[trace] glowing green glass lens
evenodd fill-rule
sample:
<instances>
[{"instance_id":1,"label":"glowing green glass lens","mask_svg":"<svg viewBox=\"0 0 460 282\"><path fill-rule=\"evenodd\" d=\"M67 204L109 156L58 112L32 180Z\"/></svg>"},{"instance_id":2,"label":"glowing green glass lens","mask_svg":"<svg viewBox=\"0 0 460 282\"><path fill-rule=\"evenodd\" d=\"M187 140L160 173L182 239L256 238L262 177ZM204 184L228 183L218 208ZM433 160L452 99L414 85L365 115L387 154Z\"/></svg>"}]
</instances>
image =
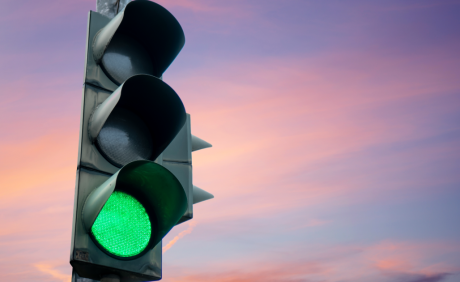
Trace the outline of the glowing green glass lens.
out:
<instances>
[{"instance_id":1,"label":"glowing green glass lens","mask_svg":"<svg viewBox=\"0 0 460 282\"><path fill-rule=\"evenodd\" d=\"M140 202L130 195L116 190L109 198L103 207L95 221L91 229L92 234L99 244L110 253L120 257L129 257L134 256L142 252L147 246L151 236L151 225L149 217L145 209Z\"/></svg>"}]
</instances>

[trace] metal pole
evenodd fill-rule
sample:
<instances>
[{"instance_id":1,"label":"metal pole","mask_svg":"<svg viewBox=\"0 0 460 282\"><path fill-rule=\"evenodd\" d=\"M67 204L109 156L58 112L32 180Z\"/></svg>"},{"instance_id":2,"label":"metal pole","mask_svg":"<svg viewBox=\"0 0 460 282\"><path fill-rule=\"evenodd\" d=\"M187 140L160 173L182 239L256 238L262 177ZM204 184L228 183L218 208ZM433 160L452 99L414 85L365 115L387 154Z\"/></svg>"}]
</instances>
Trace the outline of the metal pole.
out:
<instances>
[{"instance_id":1,"label":"metal pole","mask_svg":"<svg viewBox=\"0 0 460 282\"><path fill-rule=\"evenodd\" d=\"M108 17L111 18L115 17L118 13L122 11L125 7L131 0L96 0L96 12Z\"/></svg>"},{"instance_id":2,"label":"metal pole","mask_svg":"<svg viewBox=\"0 0 460 282\"><path fill-rule=\"evenodd\" d=\"M74 269L72 269L72 278L71 282L98 282L95 280L87 278L83 278L78 275Z\"/></svg>"}]
</instances>

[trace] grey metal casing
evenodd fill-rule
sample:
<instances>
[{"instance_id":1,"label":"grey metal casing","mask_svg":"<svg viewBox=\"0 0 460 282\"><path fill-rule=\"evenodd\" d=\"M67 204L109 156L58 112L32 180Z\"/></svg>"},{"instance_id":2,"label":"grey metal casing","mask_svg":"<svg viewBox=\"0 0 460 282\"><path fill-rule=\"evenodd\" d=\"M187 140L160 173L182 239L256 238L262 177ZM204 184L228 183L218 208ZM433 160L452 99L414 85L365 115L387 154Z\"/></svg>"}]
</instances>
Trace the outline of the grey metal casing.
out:
<instances>
[{"instance_id":1,"label":"grey metal casing","mask_svg":"<svg viewBox=\"0 0 460 282\"><path fill-rule=\"evenodd\" d=\"M186 192L188 205L187 210L177 224L184 222L193 218L193 195L192 172L192 165L190 164L170 162L163 161L162 165L172 173L179 181Z\"/></svg>"},{"instance_id":2,"label":"grey metal casing","mask_svg":"<svg viewBox=\"0 0 460 282\"><path fill-rule=\"evenodd\" d=\"M113 91L125 80L133 75L144 73L160 78L182 49L185 43L185 36L182 28L176 18L162 6L150 1L138 1L129 2L123 10L111 20L107 17L93 11L89 12L88 28L87 51L85 70L85 83L89 83L108 90ZM128 63L132 71L126 70L119 72L114 65ZM126 50L136 51L131 54L136 57L132 60L126 57ZM111 54L104 60L106 51ZM118 63L113 65L115 56ZM135 47L139 43L144 46ZM107 68L106 62L112 67ZM126 38L131 38L132 40L125 41ZM116 38L121 35L124 39ZM145 49L146 53L141 55Z\"/></svg>"},{"instance_id":3,"label":"grey metal casing","mask_svg":"<svg viewBox=\"0 0 460 282\"><path fill-rule=\"evenodd\" d=\"M82 207L89 193L100 185L108 178L119 170L104 158L89 138L88 123L92 113L102 103L110 96L111 92L85 83L83 87L78 163L74 210L74 229L72 233L71 255L70 260L75 270L83 276L90 277L97 279L107 271L120 275L125 281L161 280L162 262L161 243L141 257L130 261L122 261L109 257L95 245L79 219ZM186 123L173 141L162 154L157 158L156 162L163 165L176 176L184 188L188 201L188 209L179 222L183 222L193 217L193 194L191 156L190 131L190 118L188 114ZM124 272L107 268L103 264L124 266ZM146 276L140 276L131 270L144 271ZM163 161L163 154L165 154L168 161ZM187 149L183 150L184 145Z\"/></svg>"},{"instance_id":4,"label":"grey metal casing","mask_svg":"<svg viewBox=\"0 0 460 282\"><path fill-rule=\"evenodd\" d=\"M78 159L78 168L83 167L99 171L111 175L117 172L120 168L113 165L104 158L95 145L90 139L88 128L89 121L93 112L101 104L110 96L111 92L98 88L85 83L83 90L81 120ZM179 223L193 218L193 188L192 175L191 152L190 114L187 114L187 119L184 126L170 144L164 151L154 162L162 165L172 172L178 179L184 188L188 201L188 209Z\"/></svg>"},{"instance_id":5,"label":"grey metal casing","mask_svg":"<svg viewBox=\"0 0 460 282\"><path fill-rule=\"evenodd\" d=\"M191 115L187 114L187 118L185 123L183 127L179 132L174 139L169 145L163 152L163 158L162 156L163 161L170 162L174 162L192 164L192 148L191 121L190 116Z\"/></svg>"},{"instance_id":6,"label":"grey metal casing","mask_svg":"<svg viewBox=\"0 0 460 282\"><path fill-rule=\"evenodd\" d=\"M111 19L96 12L90 10L88 17L88 34L86 46L86 55L85 68L84 79L85 83L89 83L96 86L109 90L114 91L118 86L113 82L107 76L102 69L100 65L96 63L94 59L92 45L94 38L98 31L99 31L110 22Z\"/></svg>"},{"instance_id":7,"label":"grey metal casing","mask_svg":"<svg viewBox=\"0 0 460 282\"><path fill-rule=\"evenodd\" d=\"M104 274L116 274L122 277L122 281L130 282L162 279L162 261L161 242L151 250L139 257L131 260L119 260L106 255L92 240L80 220L82 208L90 192L96 188L120 169L108 162L90 140L88 130L88 123L97 106L104 102L118 87L104 72L94 59L92 45L94 38L98 31L109 23L110 19L94 11L90 11L88 19L88 35L86 45L86 54L81 116L75 196L71 245L70 261L75 271L83 277L99 280ZM166 161L161 154L154 162L161 164L171 171L178 179L184 188L188 202L188 208L179 223L193 218L193 195L190 134L190 118L187 114L187 122L176 138L165 151ZM106 265L114 265L117 269L107 267ZM187 144L184 151L183 144Z\"/></svg>"},{"instance_id":8,"label":"grey metal casing","mask_svg":"<svg viewBox=\"0 0 460 282\"><path fill-rule=\"evenodd\" d=\"M163 152L158 159L162 159L162 165L165 167L175 175L181 183L185 190L188 201L188 209L184 215L178 223L179 224L193 218L193 189L192 166L192 158L191 127L191 121L190 116L188 113L187 118L184 126L169 145Z\"/></svg>"},{"instance_id":9,"label":"grey metal casing","mask_svg":"<svg viewBox=\"0 0 460 282\"><path fill-rule=\"evenodd\" d=\"M83 207L88 196L93 190L105 182L111 175L83 168L77 170L75 195L74 212L74 221L72 234L70 262L74 269L80 276L98 280L104 275L109 274L116 274L122 277L122 281L129 282L137 282L149 280L159 280L162 276L162 246L161 242L155 247L138 258L127 260L116 259L106 254L95 244L86 231L81 219ZM106 265L114 266L116 268L110 268Z\"/></svg>"},{"instance_id":10,"label":"grey metal casing","mask_svg":"<svg viewBox=\"0 0 460 282\"><path fill-rule=\"evenodd\" d=\"M80 141L78 160L78 167L84 167L100 171L109 174L113 174L120 169L113 165L105 159L96 147L94 143L91 142L89 135L88 127L90 118L95 109L110 96L111 92L98 88L88 84L85 84L83 88L82 109L81 118Z\"/></svg>"},{"instance_id":11,"label":"grey metal casing","mask_svg":"<svg viewBox=\"0 0 460 282\"><path fill-rule=\"evenodd\" d=\"M76 273L74 269L72 269L72 275L71 282L97 282L97 280L95 280L87 278L81 277Z\"/></svg>"}]
</instances>

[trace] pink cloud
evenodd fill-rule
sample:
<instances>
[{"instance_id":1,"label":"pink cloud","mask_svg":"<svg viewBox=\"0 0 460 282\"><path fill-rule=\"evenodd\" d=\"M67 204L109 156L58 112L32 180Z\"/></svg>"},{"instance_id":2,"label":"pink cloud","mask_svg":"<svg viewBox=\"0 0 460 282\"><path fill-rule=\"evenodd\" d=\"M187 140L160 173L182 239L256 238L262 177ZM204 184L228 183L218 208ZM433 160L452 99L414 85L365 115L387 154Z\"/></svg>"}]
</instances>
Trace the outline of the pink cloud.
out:
<instances>
[{"instance_id":1,"label":"pink cloud","mask_svg":"<svg viewBox=\"0 0 460 282\"><path fill-rule=\"evenodd\" d=\"M193 134L211 142L215 147L194 153L194 183L216 195L215 199L198 205L195 209L196 216L203 225L219 221L234 221L240 218L265 219L276 213L291 211L295 209L327 205L332 209L350 200L344 195L352 195L355 204L386 200L381 195L391 195L391 191L416 190L425 185L449 183L456 179L423 179L407 178L388 181L388 189L372 190L373 182L409 168L425 174L418 164L458 157L457 145L453 142L397 152L397 156L381 154L376 159L363 161L355 159L368 150L405 142L409 143L459 129L424 125L433 120L439 125L443 124L442 115L460 110L456 99L418 110L416 106L459 91L458 68L460 60L441 49L428 54L413 54L403 58L384 58L372 53L323 53L315 57L293 58L266 58L243 63L213 62L190 73L165 79L181 96L192 117ZM67 277L58 265L44 261L40 254L51 252L51 257L67 260L77 153L79 110L64 113L65 118L55 119L54 109L67 100L58 94L67 93L69 83L76 80L73 75L57 81L43 81L41 75L30 75L2 86L2 93L15 93L1 103L3 113L16 111L10 106L18 102L31 111L14 120L9 120L1 130L24 129L0 141L0 196L2 209L12 211L3 217L0 232L2 250L13 257L7 266L21 265L13 273L3 266L1 280L27 276L21 271L29 266L26 275L44 275L42 281L64 281ZM241 270L242 261L208 262L211 266L221 264L212 274L186 269L184 274L169 281L301 281L302 277L332 281L347 279L354 281L371 281L383 272L402 272L427 276L458 271L458 264L427 262L427 258L458 250L453 245L436 243L385 242L375 245L350 247L352 255L340 250L331 250L331 263L320 259L319 253L291 262L265 262L257 255L246 258L247 269ZM164 2L164 6L181 7L207 13L226 12L208 1L187 1ZM31 20L40 15L40 21L48 21L39 12L51 14L63 4L44 6L25 14L16 13L10 17L29 16ZM298 225L315 228L335 222L311 215ZM344 174L330 167L345 164L362 168L376 166L379 170L351 170ZM192 230L188 228L171 240L169 247ZM288 253L294 253L301 247L313 247L306 242L305 246L289 246ZM79 104L81 92L77 89L72 103ZM39 57L29 56L33 63L41 61ZM239 232L246 226L234 231L229 227L226 233ZM1 60L9 63L17 57L7 58ZM72 4L63 10L76 8ZM28 232L32 237L20 236ZM248 231L257 232L252 226Z\"/></svg>"},{"instance_id":2,"label":"pink cloud","mask_svg":"<svg viewBox=\"0 0 460 282\"><path fill-rule=\"evenodd\" d=\"M451 253L459 254L459 250L455 243L435 242L414 242L386 241L375 244L361 245L317 246L306 244L302 246L288 245L283 254L274 252L279 255L261 253L239 259L225 260L221 258L217 261L207 262L205 267L209 270L203 273L200 269L180 267L172 267L172 272L165 281L263 281L322 281L328 282L349 281L365 282L370 281L400 281L401 275L413 279L409 281L419 281L413 278L432 278L445 276L449 273L457 273L460 269L460 265L453 263L437 263L434 258Z\"/></svg>"},{"instance_id":3,"label":"pink cloud","mask_svg":"<svg viewBox=\"0 0 460 282\"><path fill-rule=\"evenodd\" d=\"M195 281L214 282L256 282L263 281L278 282L285 281L296 282L305 281L303 277L310 274L316 274L323 273L324 270L318 265L314 263L263 263L265 264L252 265L248 265L243 269L237 269L219 272L213 271L209 271L206 273L190 274L177 277L166 278L165 281L178 281L191 282Z\"/></svg>"},{"instance_id":4,"label":"pink cloud","mask_svg":"<svg viewBox=\"0 0 460 282\"><path fill-rule=\"evenodd\" d=\"M383 58L367 54L325 54L316 58L260 61L244 65L217 65L171 80L165 79L180 93L186 93L185 104L192 115L192 129L194 134L212 143L214 148L194 153L195 184L216 194L215 204L209 202L203 209L204 222L249 216L261 216L304 206L326 204L342 201L341 196L352 193L356 202L382 201L382 195L390 196L392 192L418 188L455 181L455 179L395 178L384 190L373 189L376 179L389 178L400 171L409 169L422 171L418 166L434 160L447 160L457 153L455 143L418 148L410 148L393 155L384 154L368 162L366 166L379 168L373 171L342 175L329 171L328 165L345 163L366 167L355 158L364 152L397 144L415 142L453 131L456 127L444 128L426 127L426 123L441 119L443 114L458 112L458 103L431 103L437 97L460 90L460 84L455 76L459 63L441 52L422 61L422 53L404 58ZM308 172L312 176L301 181L290 181L290 177ZM321 172L329 175L328 179L315 177L310 172ZM417 105L431 104L419 110ZM238 202L238 210L229 203Z\"/></svg>"},{"instance_id":5,"label":"pink cloud","mask_svg":"<svg viewBox=\"0 0 460 282\"><path fill-rule=\"evenodd\" d=\"M2 161L0 168L1 177L0 178L0 192L3 198L19 194L34 187L38 187L66 181L70 181L75 177L78 137L78 132L68 134L61 131L56 133L19 143L2 143L0 150Z\"/></svg>"},{"instance_id":6,"label":"pink cloud","mask_svg":"<svg viewBox=\"0 0 460 282\"><path fill-rule=\"evenodd\" d=\"M191 233L193 229L196 225L196 221L195 220L188 223L189 227L185 230L181 232L170 241L162 248L162 252L164 253L172 247L178 240L182 238L186 235Z\"/></svg>"},{"instance_id":7,"label":"pink cloud","mask_svg":"<svg viewBox=\"0 0 460 282\"><path fill-rule=\"evenodd\" d=\"M391 242L387 241L373 246L368 250L364 256L365 260L373 265L378 269L387 272L421 274L427 276L434 276L439 273L455 273L460 271L460 265L451 262L437 261L432 259L444 254L454 253L458 254L460 249L455 243L439 242L425 242L421 243L413 242Z\"/></svg>"},{"instance_id":8,"label":"pink cloud","mask_svg":"<svg viewBox=\"0 0 460 282\"><path fill-rule=\"evenodd\" d=\"M208 1L186 0L176 0L172 1L161 0L155 2L167 8L170 7L177 7L182 8L189 9L195 12L219 12L221 9L218 4L218 3Z\"/></svg>"},{"instance_id":9,"label":"pink cloud","mask_svg":"<svg viewBox=\"0 0 460 282\"><path fill-rule=\"evenodd\" d=\"M61 273L59 270L55 269L55 263L44 262L40 262L33 265L36 269L43 273L47 274L53 278L53 281L67 282L71 282L71 275L67 273Z\"/></svg>"},{"instance_id":10,"label":"pink cloud","mask_svg":"<svg viewBox=\"0 0 460 282\"><path fill-rule=\"evenodd\" d=\"M39 3L35 1L28 1L9 5L8 10L10 13L7 15L2 17L0 21L3 22L8 22L21 20L21 24L28 24L33 22L36 26L37 25L54 21L64 15L70 15L82 8L86 8L94 10L96 9L95 1L84 0L76 2L70 2L66 3L61 1L48 1L45 6L43 3ZM22 20L24 19L29 19L26 21Z\"/></svg>"}]
</instances>

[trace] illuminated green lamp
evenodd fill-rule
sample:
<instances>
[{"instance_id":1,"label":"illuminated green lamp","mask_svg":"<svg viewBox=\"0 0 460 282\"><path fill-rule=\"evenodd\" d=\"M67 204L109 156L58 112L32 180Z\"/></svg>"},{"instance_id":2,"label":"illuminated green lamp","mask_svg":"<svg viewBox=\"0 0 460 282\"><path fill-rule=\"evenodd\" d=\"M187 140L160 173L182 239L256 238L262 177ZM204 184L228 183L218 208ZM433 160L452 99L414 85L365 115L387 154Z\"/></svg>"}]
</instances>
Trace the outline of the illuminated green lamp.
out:
<instances>
[{"instance_id":1,"label":"illuminated green lamp","mask_svg":"<svg viewBox=\"0 0 460 282\"><path fill-rule=\"evenodd\" d=\"M91 232L97 242L107 251L115 256L124 257L131 257L140 254L148 245L152 233L150 220L147 212L141 203L129 194L119 191L115 191L109 198L96 219L91 229Z\"/></svg>"},{"instance_id":2,"label":"illuminated green lamp","mask_svg":"<svg viewBox=\"0 0 460 282\"><path fill-rule=\"evenodd\" d=\"M125 166L91 193L88 197L83 208L82 217L86 229L96 243L104 252L121 259L132 259L141 255L146 251L156 246L161 240L180 219L187 209L187 199L183 188L175 176L165 168L155 163L148 161L135 161Z\"/></svg>"}]
</instances>

